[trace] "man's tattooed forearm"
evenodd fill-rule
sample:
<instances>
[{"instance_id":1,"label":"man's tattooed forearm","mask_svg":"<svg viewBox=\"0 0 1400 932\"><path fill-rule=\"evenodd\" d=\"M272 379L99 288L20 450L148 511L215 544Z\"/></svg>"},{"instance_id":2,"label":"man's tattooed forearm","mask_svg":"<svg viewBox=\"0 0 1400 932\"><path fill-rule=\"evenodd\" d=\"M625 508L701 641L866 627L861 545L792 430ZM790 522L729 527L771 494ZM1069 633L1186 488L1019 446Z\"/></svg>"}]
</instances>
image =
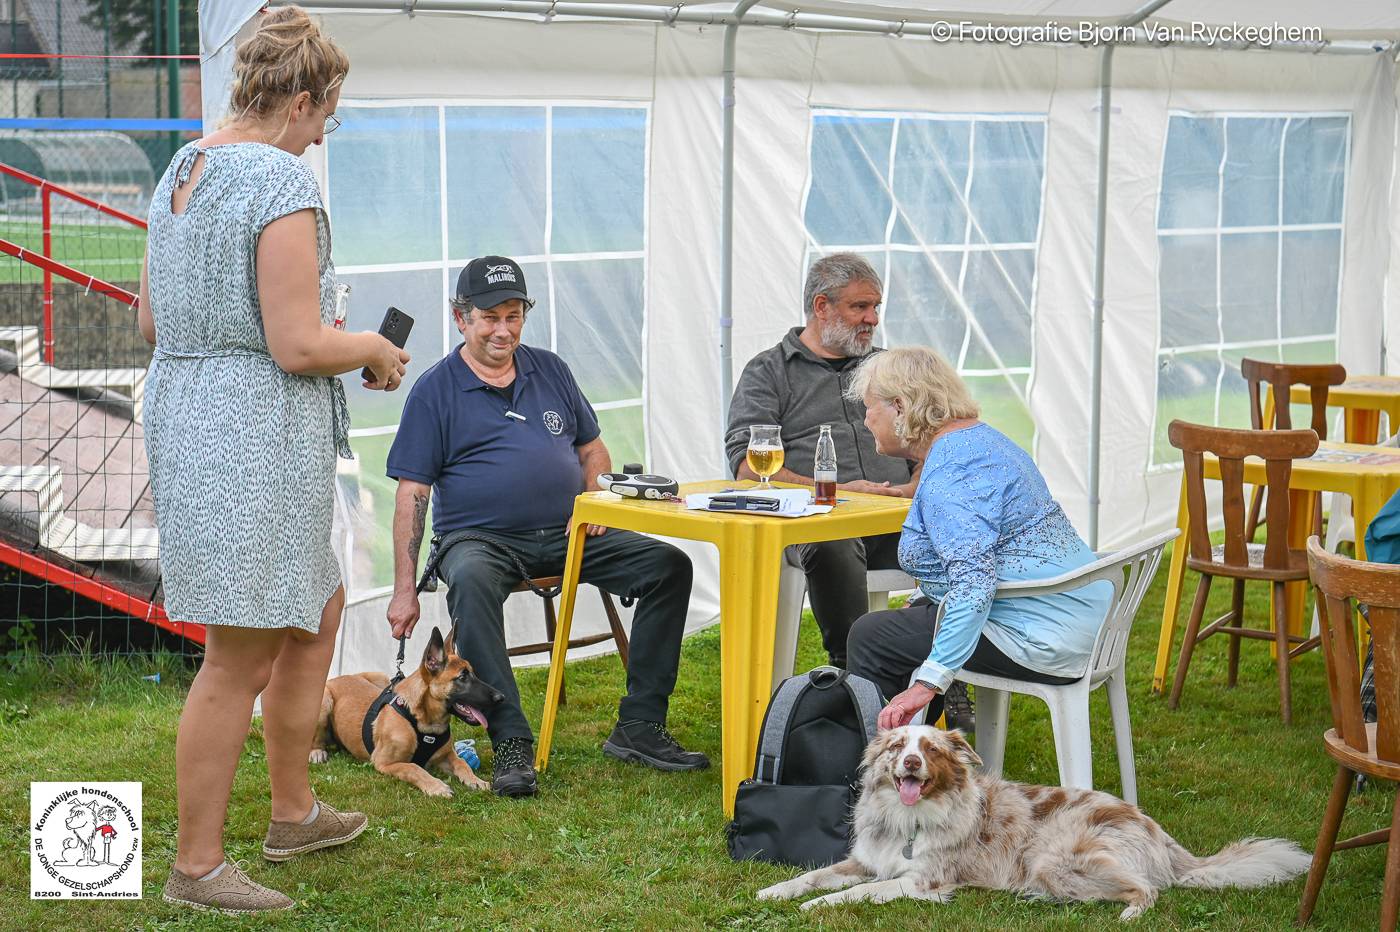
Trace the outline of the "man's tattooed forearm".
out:
<instances>
[{"instance_id":1,"label":"man's tattooed forearm","mask_svg":"<svg viewBox=\"0 0 1400 932\"><path fill-rule=\"evenodd\" d=\"M411 535L407 545L408 557L416 564L425 530L426 517L429 501L429 496L415 493L413 497L413 510Z\"/></svg>"}]
</instances>

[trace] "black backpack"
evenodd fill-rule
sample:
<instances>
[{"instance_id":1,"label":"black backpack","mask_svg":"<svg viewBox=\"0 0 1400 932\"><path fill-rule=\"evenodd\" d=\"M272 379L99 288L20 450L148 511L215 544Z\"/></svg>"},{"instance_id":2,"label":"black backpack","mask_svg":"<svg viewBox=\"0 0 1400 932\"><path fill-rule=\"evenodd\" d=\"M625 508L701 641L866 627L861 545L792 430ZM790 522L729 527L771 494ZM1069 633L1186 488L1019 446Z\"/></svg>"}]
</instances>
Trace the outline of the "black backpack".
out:
<instances>
[{"instance_id":1,"label":"black backpack","mask_svg":"<svg viewBox=\"0 0 1400 932\"><path fill-rule=\"evenodd\" d=\"M811 868L829 865L844 858L849 850L850 813L857 795L858 768L866 746L876 736L878 715L883 703L875 683L834 667L824 666L784 680L772 697L762 727L753 778L740 783L735 800L735 817L727 828L729 853L734 860L750 859Z\"/></svg>"}]
</instances>

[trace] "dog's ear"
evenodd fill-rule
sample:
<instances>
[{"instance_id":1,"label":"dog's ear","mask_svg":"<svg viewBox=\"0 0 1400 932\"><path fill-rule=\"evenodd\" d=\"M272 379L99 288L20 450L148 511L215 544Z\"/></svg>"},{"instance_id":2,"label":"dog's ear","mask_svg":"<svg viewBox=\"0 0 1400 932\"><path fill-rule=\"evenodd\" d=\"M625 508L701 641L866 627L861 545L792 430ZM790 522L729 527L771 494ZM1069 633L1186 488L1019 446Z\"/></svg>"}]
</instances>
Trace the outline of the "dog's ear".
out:
<instances>
[{"instance_id":1,"label":"dog's ear","mask_svg":"<svg viewBox=\"0 0 1400 932\"><path fill-rule=\"evenodd\" d=\"M449 657L459 656L456 650L456 629L457 625L455 619L449 630L446 640L446 649Z\"/></svg>"},{"instance_id":2,"label":"dog's ear","mask_svg":"<svg viewBox=\"0 0 1400 932\"><path fill-rule=\"evenodd\" d=\"M428 644L422 658L422 665L429 675L437 675L443 670L446 664L446 655L443 638L439 629L434 627Z\"/></svg>"},{"instance_id":3,"label":"dog's ear","mask_svg":"<svg viewBox=\"0 0 1400 932\"><path fill-rule=\"evenodd\" d=\"M946 733L953 747L954 755L961 761L970 766L979 767L983 765L983 761L967 741L960 729L953 729Z\"/></svg>"}]
</instances>

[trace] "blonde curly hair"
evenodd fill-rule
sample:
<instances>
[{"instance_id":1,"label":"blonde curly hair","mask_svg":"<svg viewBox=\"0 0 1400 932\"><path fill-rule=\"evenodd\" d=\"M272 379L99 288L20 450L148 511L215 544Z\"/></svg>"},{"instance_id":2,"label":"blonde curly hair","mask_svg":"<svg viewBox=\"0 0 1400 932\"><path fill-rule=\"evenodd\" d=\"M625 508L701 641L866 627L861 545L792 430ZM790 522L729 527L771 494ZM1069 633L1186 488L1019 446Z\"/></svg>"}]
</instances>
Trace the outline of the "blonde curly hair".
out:
<instances>
[{"instance_id":1,"label":"blonde curly hair","mask_svg":"<svg viewBox=\"0 0 1400 932\"><path fill-rule=\"evenodd\" d=\"M235 53L234 76L230 99L231 122L247 118L262 118L278 112L304 90L317 105L324 105L333 91L342 84L349 70L348 57L333 41L323 35L319 27L300 6L286 6L262 14L253 35L239 45Z\"/></svg>"},{"instance_id":2,"label":"blonde curly hair","mask_svg":"<svg viewBox=\"0 0 1400 932\"><path fill-rule=\"evenodd\" d=\"M875 353L860 363L844 395L849 401L862 402L867 393L880 400L891 403L898 401L903 410L895 419L893 426L896 435L902 443L915 444L928 440L949 421L979 417L980 408L954 367L937 352L923 347L902 347Z\"/></svg>"}]
</instances>

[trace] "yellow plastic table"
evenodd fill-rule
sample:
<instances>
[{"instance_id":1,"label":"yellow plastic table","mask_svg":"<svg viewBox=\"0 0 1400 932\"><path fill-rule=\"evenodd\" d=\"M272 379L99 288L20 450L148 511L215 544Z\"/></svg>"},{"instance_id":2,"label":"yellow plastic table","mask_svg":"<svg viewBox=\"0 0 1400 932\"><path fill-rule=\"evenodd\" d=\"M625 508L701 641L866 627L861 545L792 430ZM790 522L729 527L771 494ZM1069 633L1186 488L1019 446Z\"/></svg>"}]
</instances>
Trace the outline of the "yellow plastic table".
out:
<instances>
[{"instance_id":1,"label":"yellow plastic table","mask_svg":"<svg viewBox=\"0 0 1400 932\"><path fill-rule=\"evenodd\" d=\"M1289 489L1313 492L1340 492L1351 497L1355 516L1357 559L1365 560L1364 539L1365 530L1378 511L1400 487L1400 450L1357 444L1324 442L1311 458L1293 460ZM1153 691L1161 693L1164 686L1184 578L1189 536L1189 512L1187 506L1186 479L1183 473L1177 524L1181 532L1173 548L1152 685ZM1244 483L1260 485L1266 481L1264 460L1249 456L1244 462ZM1306 521L1289 530L1289 547L1301 547L1306 539ZM1206 478L1219 480L1219 460L1208 454L1204 457L1203 470Z\"/></svg>"},{"instance_id":2,"label":"yellow plastic table","mask_svg":"<svg viewBox=\"0 0 1400 932\"><path fill-rule=\"evenodd\" d=\"M1343 407L1345 416L1345 440L1350 443L1374 444L1378 442L1379 412L1385 412L1388 416L1391 432L1395 431L1400 423L1400 376L1361 375L1348 378L1343 384L1328 389L1328 407ZM1309 404L1310 398L1308 386L1294 385L1289 396L1294 403Z\"/></svg>"},{"instance_id":3,"label":"yellow plastic table","mask_svg":"<svg viewBox=\"0 0 1400 932\"><path fill-rule=\"evenodd\" d=\"M789 545L899 532L911 503L907 499L842 491L838 494L845 500L826 514L800 518L784 518L743 513L687 510L682 503L637 501L599 492L583 493L575 500L541 727L538 736L536 766L541 771L547 767L586 536L581 527L588 524L713 543L719 551L722 714L722 776L724 812L731 816L737 785L750 773L763 716L771 694L779 581L784 549ZM680 494L751 488L757 483L715 481L685 484Z\"/></svg>"}]
</instances>

